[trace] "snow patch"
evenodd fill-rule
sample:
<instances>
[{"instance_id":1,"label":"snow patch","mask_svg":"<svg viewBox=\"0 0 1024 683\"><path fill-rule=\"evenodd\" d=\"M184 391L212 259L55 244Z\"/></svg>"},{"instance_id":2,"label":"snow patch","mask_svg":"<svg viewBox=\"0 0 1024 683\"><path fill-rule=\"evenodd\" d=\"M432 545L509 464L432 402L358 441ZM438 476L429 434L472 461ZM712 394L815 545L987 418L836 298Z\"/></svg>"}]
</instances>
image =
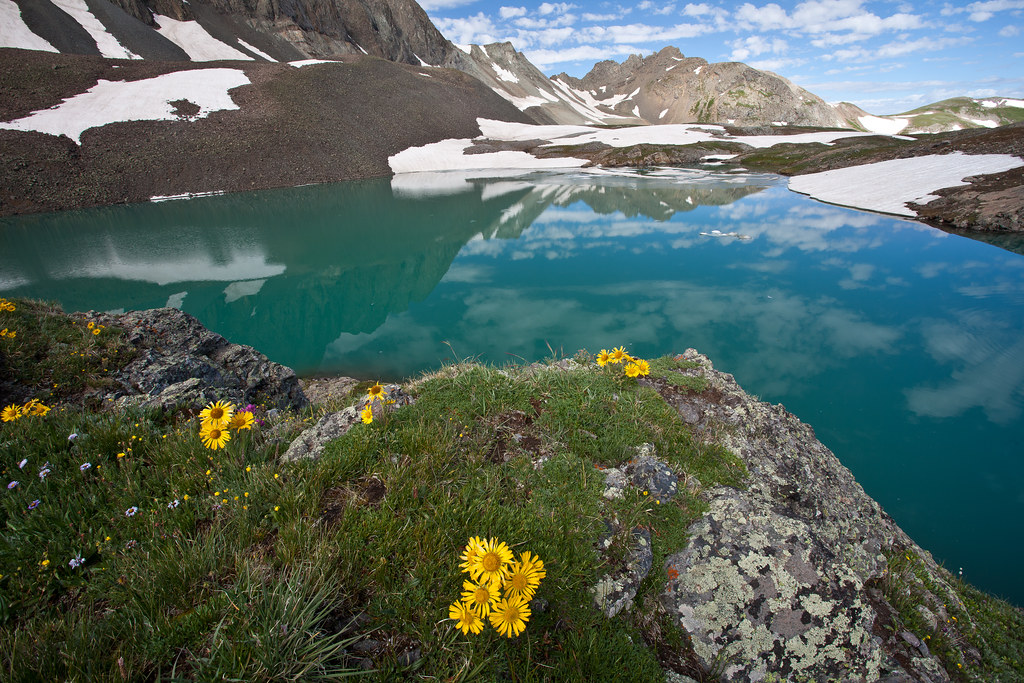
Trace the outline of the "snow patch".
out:
<instances>
[{"instance_id":1,"label":"snow patch","mask_svg":"<svg viewBox=\"0 0 1024 683\"><path fill-rule=\"evenodd\" d=\"M305 60L300 60L289 62L288 61L288 65L293 67L298 68L311 65L319 64L338 63L333 60L311 59L307 59Z\"/></svg>"},{"instance_id":2,"label":"snow patch","mask_svg":"<svg viewBox=\"0 0 1024 683\"><path fill-rule=\"evenodd\" d=\"M419 147L412 147L388 158L389 165L394 173L430 172L456 170L479 169L531 169L578 168L589 162L585 159L565 158L539 159L527 153L518 151L508 151L480 154L464 154L464 150L473 143L468 139L449 139Z\"/></svg>"},{"instance_id":3,"label":"snow patch","mask_svg":"<svg viewBox=\"0 0 1024 683\"><path fill-rule=\"evenodd\" d=\"M640 93L641 88L638 87L631 93L625 98L627 99L631 99Z\"/></svg>"},{"instance_id":4,"label":"snow patch","mask_svg":"<svg viewBox=\"0 0 1024 683\"><path fill-rule=\"evenodd\" d=\"M670 66L665 69L666 72L670 71L678 67L680 65L676 64L671 66Z\"/></svg>"},{"instance_id":5,"label":"snow patch","mask_svg":"<svg viewBox=\"0 0 1024 683\"><path fill-rule=\"evenodd\" d=\"M962 180L968 176L997 173L1024 166L1024 160L1010 155L966 155L958 153L891 160L794 177L789 180L789 189L829 203L909 217L917 215L905 205L909 202L926 203L937 197L933 193L940 189L968 184Z\"/></svg>"},{"instance_id":6,"label":"snow patch","mask_svg":"<svg viewBox=\"0 0 1024 683\"><path fill-rule=\"evenodd\" d=\"M694 71L693 73L696 75L699 75L703 67L703 64L702 66L698 66Z\"/></svg>"},{"instance_id":7,"label":"snow patch","mask_svg":"<svg viewBox=\"0 0 1024 683\"><path fill-rule=\"evenodd\" d=\"M224 191L216 190L212 191L189 193L184 193L175 195L157 196L150 197L149 201L154 202L158 202L185 199L190 199L202 197L215 196L224 194Z\"/></svg>"},{"instance_id":8,"label":"snow patch","mask_svg":"<svg viewBox=\"0 0 1024 683\"><path fill-rule=\"evenodd\" d=\"M658 118L661 119L665 117L669 110L670 109L666 108L659 114Z\"/></svg>"},{"instance_id":9,"label":"snow patch","mask_svg":"<svg viewBox=\"0 0 1024 683\"><path fill-rule=\"evenodd\" d=\"M238 60L253 60L253 58L233 48L212 36L197 21L178 21L162 15L154 14L157 24L157 31L163 36L173 42L185 51L193 61Z\"/></svg>"},{"instance_id":10,"label":"snow patch","mask_svg":"<svg viewBox=\"0 0 1024 683\"><path fill-rule=\"evenodd\" d=\"M116 39L92 13L87 6L84 0L53 0L54 4L74 19L86 30L96 43L103 57L119 59L140 59L140 57L131 52L119 43Z\"/></svg>"},{"instance_id":11,"label":"snow patch","mask_svg":"<svg viewBox=\"0 0 1024 683\"><path fill-rule=\"evenodd\" d=\"M638 105L633 107L632 112L634 116L639 118L640 116Z\"/></svg>"},{"instance_id":12,"label":"snow patch","mask_svg":"<svg viewBox=\"0 0 1024 683\"><path fill-rule=\"evenodd\" d=\"M500 80L512 83L518 83L519 81L518 77L511 71L507 70L492 62L490 65Z\"/></svg>"},{"instance_id":13,"label":"snow patch","mask_svg":"<svg viewBox=\"0 0 1024 683\"><path fill-rule=\"evenodd\" d=\"M973 119L967 118L966 120L977 125L988 128L994 128L1000 125L998 122L994 121L979 119Z\"/></svg>"},{"instance_id":14,"label":"snow patch","mask_svg":"<svg viewBox=\"0 0 1024 683\"><path fill-rule=\"evenodd\" d=\"M238 43L243 47L248 50L271 62L276 62L278 61L266 53L253 46L246 42L238 38Z\"/></svg>"},{"instance_id":15,"label":"snow patch","mask_svg":"<svg viewBox=\"0 0 1024 683\"><path fill-rule=\"evenodd\" d=\"M427 63L423 60L416 54L414 52L414 56L418 61L420 65L420 66L427 67L432 67L433 65Z\"/></svg>"},{"instance_id":16,"label":"snow patch","mask_svg":"<svg viewBox=\"0 0 1024 683\"><path fill-rule=\"evenodd\" d=\"M215 111L239 109L230 96L228 90L251 83L244 73L239 69L216 68L180 71L138 81L100 81L86 92L70 97L55 107L34 112L28 116L11 122L0 123L0 128L37 131L55 136L65 134L79 144L81 133L88 129L117 122L140 120L177 120L171 101L187 100L199 106L201 111L193 118L202 118Z\"/></svg>"},{"instance_id":17,"label":"snow patch","mask_svg":"<svg viewBox=\"0 0 1024 683\"><path fill-rule=\"evenodd\" d=\"M59 52L49 42L32 32L22 19L20 7L12 0L0 0L0 47L5 47L54 52Z\"/></svg>"},{"instance_id":18,"label":"snow patch","mask_svg":"<svg viewBox=\"0 0 1024 683\"><path fill-rule=\"evenodd\" d=\"M863 127L870 132L879 133L887 135L894 135L902 131L908 124L908 120L897 120L869 115L859 116L858 120Z\"/></svg>"}]
</instances>

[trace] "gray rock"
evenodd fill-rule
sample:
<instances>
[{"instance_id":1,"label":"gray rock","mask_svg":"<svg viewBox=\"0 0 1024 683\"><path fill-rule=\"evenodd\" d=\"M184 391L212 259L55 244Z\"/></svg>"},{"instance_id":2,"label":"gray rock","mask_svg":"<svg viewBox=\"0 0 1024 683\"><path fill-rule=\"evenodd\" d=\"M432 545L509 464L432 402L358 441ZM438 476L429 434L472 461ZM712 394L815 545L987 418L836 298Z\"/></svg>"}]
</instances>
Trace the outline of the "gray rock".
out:
<instances>
[{"instance_id":1,"label":"gray rock","mask_svg":"<svg viewBox=\"0 0 1024 683\"><path fill-rule=\"evenodd\" d=\"M625 565L621 570L604 575L592 590L596 606L610 619L624 609L628 610L631 606L641 582L645 579L653 564L650 531L639 527L631 531L633 544Z\"/></svg>"},{"instance_id":2,"label":"gray rock","mask_svg":"<svg viewBox=\"0 0 1024 683\"><path fill-rule=\"evenodd\" d=\"M949 680L936 659L925 656L907 659L906 644L876 638L873 633L880 611L889 614L896 612L872 586L881 581L888 567L884 551L908 548L922 559L937 586L947 582L940 570L858 485L851 474L814 435L813 430L780 407L762 403L745 394L731 376L714 371L708 359L690 348L683 357L698 364L709 385L709 391L665 396L682 412L698 413L697 428L741 457L749 473L745 489L721 487L701 491L709 511L689 528L688 545L666 559L670 580L661 596L662 605L691 637L695 659L707 670L724 671L723 681L761 681L770 675L783 680L878 680L891 675L936 681Z\"/></svg>"},{"instance_id":3,"label":"gray rock","mask_svg":"<svg viewBox=\"0 0 1024 683\"><path fill-rule=\"evenodd\" d=\"M667 464L654 457L654 447L650 444L645 444L638 449L638 456L628 463L625 468L625 474L630 484L639 490L647 492L653 499L665 504L674 497L678 488L678 478Z\"/></svg>"},{"instance_id":4,"label":"gray rock","mask_svg":"<svg viewBox=\"0 0 1024 683\"><path fill-rule=\"evenodd\" d=\"M136 358L111 378L119 387L108 395L118 405L135 405L147 408L167 409L177 405L201 405L213 400L229 400L237 405L256 404L279 408L303 408L307 402L294 371L271 361L253 348L232 343L206 328L192 316L174 308L162 308L121 314L87 313L80 317L124 330L125 338L136 350Z\"/></svg>"}]
</instances>

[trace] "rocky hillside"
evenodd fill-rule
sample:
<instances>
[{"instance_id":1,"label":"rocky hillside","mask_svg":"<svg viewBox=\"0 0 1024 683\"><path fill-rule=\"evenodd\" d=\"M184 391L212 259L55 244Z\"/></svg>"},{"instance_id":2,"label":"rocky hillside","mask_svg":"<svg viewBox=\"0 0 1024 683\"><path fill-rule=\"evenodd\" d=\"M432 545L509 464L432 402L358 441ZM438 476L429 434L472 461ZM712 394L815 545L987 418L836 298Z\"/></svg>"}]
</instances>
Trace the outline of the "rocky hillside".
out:
<instances>
[{"instance_id":1,"label":"rocky hillside","mask_svg":"<svg viewBox=\"0 0 1024 683\"><path fill-rule=\"evenodd\" d=\"M58 51L64 53L112 57L172 60L250 59L286 62L309 57L334 58L346 55L366 54L409 65L438 65L461 61L461 53L437 31L423 10L412 0L273 0L257 3L238 3L221 0L89 0L78 5L71 0L18 0L21 23L12 18L7 46Z\"/></svg>"},{"instance_id":2,"label":"rocky hillside","mask_svg":"<svg viewBox=\"0 0 1024 683\"><path fill-rule=\"evenodd\" d=\"M149 200L155 196L262 189L388 175L387 157L409 147L448 138L470 138L479 134L478 117L529 122L525 115L474 78L454 70L415 67L366 56L300 67L263 61L190 63L143 60L129 61L37 51L5 49L0 54L0 166L0 215ZM103 99L102 109L90 103Z\"/></svg>"},{"instance_id":3,"label":"rocky hillside","mask_svg":"<svg viewBox=\"0 0 1024 683\"><path fill-rule=\"evenodd\" d=\"M826 127L850 127L849 122L833 107L818 97L776 74L755 69L745 64L735 62L710 64L704 59L684 56L677 48L667 47L646 59L634 54L620 64L610 60L599 63L581 80L562 73L552 78L554 82L589 94L601 109L619 116L631 116L645 123L723 123L739 125L787 124Z\"/></svg>"},{"instance_id":4,"label":"rocky hillside","mask_svg":"<svg viewBox=\"0 0 1024 683\"><path fill-rule=\"evenodd\" d=\"M931 104L900 114L881 117L866 115L854 117L860 128L877 132L911 134L949 132L963 130L1000 127L1024 121L1024 100L996 97L982 98L956 97Z\"/></svg>"}]
</instances>

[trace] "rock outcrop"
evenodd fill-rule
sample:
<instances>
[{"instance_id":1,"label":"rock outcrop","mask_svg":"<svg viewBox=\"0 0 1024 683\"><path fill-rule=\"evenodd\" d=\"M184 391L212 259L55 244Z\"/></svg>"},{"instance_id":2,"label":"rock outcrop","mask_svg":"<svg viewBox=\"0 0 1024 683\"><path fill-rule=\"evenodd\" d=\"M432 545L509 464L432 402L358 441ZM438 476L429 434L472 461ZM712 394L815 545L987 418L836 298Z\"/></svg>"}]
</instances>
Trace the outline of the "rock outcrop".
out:
<instances>
[{"instance_id":1,"label":"rock outcrop","mask_svg":"<svg viewBox=\"0 0 1024 683\"><path fill-rule=\"evenodd\" d=\"M307 401L294 371L272 361L251 347L235 344L206 328L194 317L177 309L165 308L114 314L88 312L83 318L108 326L124 329L125 338L136 350L135 358L110 378L119 388L105 392L105 397L114 401L115 405L134 405L146 408L167 409L181 405L200 406L214 400L228 400L238 405L261 404L269 408L303 408Z\"/></svg>"},{"instance_id":2,"label":"rock outcrop","mask_svg":"<svg viewBox=\"0 0 1024 683\"><path fill-rule=\"evenodd\" d=\"M900 637L884 628L897 608L887 602L881 586L889 579L889 557L902 554L919 558L931 586L947 586L948 577L863 490L846 468L815 436L812 429L780 406L759 402L745 393L730 375L715 371L707 358L690 349L683 356L700 366L683 372L706 379L709 388L699 394L677 392L656 380L651 382L699 434L710 435L742 459L749 473L746 488L721 487L702 491L709 511L688 529L689 542L668 557L666 564L669 581L661 596L662 606L691 637L694 654L701 667L729 681L794 680L893 681L949 681L938 659L913 643L925 634ZM930 592L922 601L934 600L933 609L942 609L941 602Z\"/></svg>"}]
</instances>

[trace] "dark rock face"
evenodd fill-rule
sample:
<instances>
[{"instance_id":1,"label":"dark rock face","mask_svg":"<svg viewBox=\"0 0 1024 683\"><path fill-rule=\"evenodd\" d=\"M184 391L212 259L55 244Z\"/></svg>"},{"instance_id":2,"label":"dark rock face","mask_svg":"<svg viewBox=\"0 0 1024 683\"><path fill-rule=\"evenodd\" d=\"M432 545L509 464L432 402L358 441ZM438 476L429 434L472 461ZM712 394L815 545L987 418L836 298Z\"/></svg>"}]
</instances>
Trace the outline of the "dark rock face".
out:
<instances>
[{"instance_id":1,"label":"dark rock face","mask_svg":"<svg viewBox=\"0 0 1024 683\"><path fill-rule=\"evenodd\" d=\"M302 408L307 402L294 371L271 361L253 348L228 342L224 337L207 329L195 318L176 309L166 308L118 314L85 314L88 318L109 326L123 328L127 341L137 348L138 356L113 378L122 388L111 395L118 403L165 409L184 404L199 406L214 400L228 400L238 405L263 404L270 408Z\"/></svg>"}]
</instances>

